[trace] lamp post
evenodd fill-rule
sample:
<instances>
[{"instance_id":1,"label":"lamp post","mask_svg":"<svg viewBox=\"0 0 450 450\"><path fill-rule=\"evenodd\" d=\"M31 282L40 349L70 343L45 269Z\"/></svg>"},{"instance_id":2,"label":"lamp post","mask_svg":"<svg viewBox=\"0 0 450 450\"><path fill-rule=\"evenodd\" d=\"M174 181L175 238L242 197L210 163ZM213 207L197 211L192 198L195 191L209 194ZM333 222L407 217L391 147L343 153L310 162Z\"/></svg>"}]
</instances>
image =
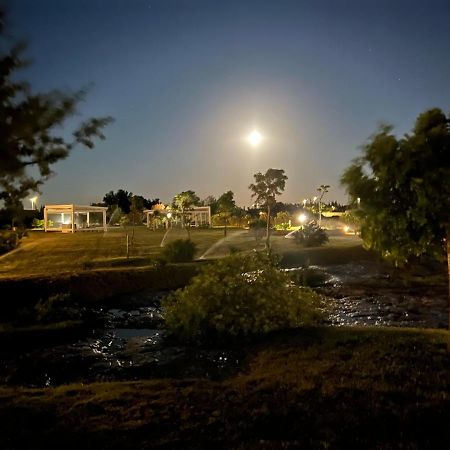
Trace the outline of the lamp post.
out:
<instances>
[{"instance_id":1,"label":"lamp post","mask_svg":"<svg viewBox=\"0 0 450 450\"><path fill-rule=\"evenodd\" d=\"M303 213L298 216L298 219L301 224L302 230L303 228L305 223L307 219L307 218L306 214Z\"/></svg>"}]
</instances>

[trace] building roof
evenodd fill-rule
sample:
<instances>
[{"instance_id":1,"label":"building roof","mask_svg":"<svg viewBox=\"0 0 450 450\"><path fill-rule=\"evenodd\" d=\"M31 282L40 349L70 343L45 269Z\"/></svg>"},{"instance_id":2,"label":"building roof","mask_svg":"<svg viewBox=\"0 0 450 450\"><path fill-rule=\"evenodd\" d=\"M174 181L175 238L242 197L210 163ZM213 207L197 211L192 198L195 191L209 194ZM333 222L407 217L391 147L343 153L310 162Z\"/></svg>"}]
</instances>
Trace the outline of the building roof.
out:
<instances>
[{"instance_id":1,"label":"building roof","mask_svg":"<svg viewBox=\"0 0 450 450\"><path fill-rule=\"evenodd\" d=\"M87 205L67 204L47 204L44 209L55 211L59 211L59 212L63 211L86 212L102 212L107 210L109 208L105 207Z\"/></svg>"}]
</instances>

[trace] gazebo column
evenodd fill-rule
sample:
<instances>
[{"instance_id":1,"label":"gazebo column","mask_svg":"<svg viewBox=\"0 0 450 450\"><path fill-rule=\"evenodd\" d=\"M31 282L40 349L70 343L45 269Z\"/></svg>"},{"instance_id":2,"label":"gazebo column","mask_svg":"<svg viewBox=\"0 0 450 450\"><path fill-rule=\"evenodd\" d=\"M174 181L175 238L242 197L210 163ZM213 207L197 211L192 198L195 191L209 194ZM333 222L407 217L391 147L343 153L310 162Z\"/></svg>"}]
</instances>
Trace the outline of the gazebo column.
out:
<instances>
[{"instance_id":1,"label":"gazebo column","mask_svg":"<svg viewBox=\"0 0 450 450\"><path fill-rule=\"evenodd\" d=\"M75 220L74 213L74 209L72 206L71 215L71 225L72 233L74 233L75 229Z\"/></svg>"},{"instance_id":2,"label":"gazebo column","mask_svg":"<svg viewBox=\"0 0 450 450\"><path fill-rule=\"evenodd\" d=\"M87 215L87 226L89 229L90 223L90 214L88 210Z\"/></svg>"},{"instance_id":3,"label":"gazebo column","mask_svg":"<svg viewBox=\"0 0 450 450\"><path fill-rule=\"evenodd\" d=\"M104 210L102 211L103 219L103 229L105 233L107 231L106 216L106 210ZM89 214L88 212L88 216L89 218Z\"/></svg>"},{"instance_id":4,"label":"gazebo column","mask_svg":"<svg viewBox=\"0 0 450 450\"><path fill-rule=\"evenodd\" d=\"M48 222L48 212L47 208L44 208L44 231L47 232Z\"/></svg>"}]
</instances>

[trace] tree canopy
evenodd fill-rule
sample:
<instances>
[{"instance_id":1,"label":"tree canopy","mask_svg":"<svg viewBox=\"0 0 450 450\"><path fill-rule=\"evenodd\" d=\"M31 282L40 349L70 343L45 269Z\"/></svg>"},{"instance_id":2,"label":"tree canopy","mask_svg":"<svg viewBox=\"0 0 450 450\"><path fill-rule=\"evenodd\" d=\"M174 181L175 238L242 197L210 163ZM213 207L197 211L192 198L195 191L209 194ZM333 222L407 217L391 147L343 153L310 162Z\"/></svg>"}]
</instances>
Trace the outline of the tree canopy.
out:
<instances>
[{"instance_id":1,"label":"tree canopy","mask_svg":"<svg viewBox=\"0 0 450 450\"><path fill-rule=\"evenodd\" d=\"M220 196L217 201L217 209L219 214L223 216L225 220L224 235L227 236L227 226L229 217L233 212L236 208L234 197L234 193L230 190Z\"/></svg>"},{"instance_id":2,"label":"tree canopy","mask_svg":"<svg viewBox=\"0 0 450 450\"><path fill-rule=\"evenodd\" d=\"M173 205L174 209L178 211L181 216L182 226L185 227L185 217L186 211L200 203L200 199L193 190L186 190L188 191L183 191L176 195L173 200ZM190 234L189 227L186 228L188 234L188 238L190 238Z\"/></svg>"},{"instance_id":3,"label":"tree canopy","mask_svg":"<svg viewBox=\"0 0 450 450\"><path fill-rule=\"evenodd\" d=\"M384 125L363 145L361 156L355 159L342 175L341 181L348 191L356 213L361 221L361 235L366 246L393 260L398 264L405 263L412 256L417 256L427 253L442 257L444 249L444 237L450 238L450 118L439 109L435 108L419 114L411 133L399 138L394 135L392 126Z\"/></svg>"},{"instance_id":4,"label":"tree canopy","mask_svg":"<svg viewBox=\"0 0 450 450\"><path fill-rule=\"evenodd\" d=\"M321 227L322 211L322 200L325 194L329 192L330 185L321 184L318 189L316 190L320 192L319 199L319 227Z\"/></svg>"},{"instance_id":5,"label":"tree canopy","mask_svg":"<svg viewBox=\"0 0 450 450\"><path fill-rule=\"evenodd\" d=\"M137 209L143 210L144 208L151 209L153 205L159 204L159 198L151 199L147 199L141 195L136 195L123 189L119 189L115 192L110 190L103 198L104 204L111 208L114 207L118 207L123 213L128 214L131 208L134 200L134 204Z\"/></svg>"},{"instance_id":6,"label":"tree canopy","mask_svg":"<svg viewBox=\"0 0 450 450\"><path fill-rule=\"evenodd\" d=\"M255 182L250 184L249 188L252 192L252 198L254 198L256 203L267 208L267 226L266 247L270 247L270 221L271 209L276 203L276 196L281 194L284 191L287 178L283 169L277 169L269 168L265 174L260 173L254 174L254 178Z\"/></svg>"},{"instance_id":7,"label":"tree canopy","mask_svg":"<svg viewBox=\"0 0 450 450\"><path fill-rule=\"evenodd\" d=\"M4 13L0 12L0 37L2 41L0 48L0 198L5 209L22 210L21 201L32 192L39 192L39 188L53 173L51 167L58 161L66 158L75 146L79 145L93 149L95 139L104 139L103 128L112 121L111 117L88 118L80 123L68 133L67 121L79 113L80 103L85 99L86 91L82 90L70 93L55 90L43 93L33 92L29 83L25 81L18 81L17 71L27 65L23 55L26 46L22 43L10 42L4 28Z\"/></svg>"}]
</instances>

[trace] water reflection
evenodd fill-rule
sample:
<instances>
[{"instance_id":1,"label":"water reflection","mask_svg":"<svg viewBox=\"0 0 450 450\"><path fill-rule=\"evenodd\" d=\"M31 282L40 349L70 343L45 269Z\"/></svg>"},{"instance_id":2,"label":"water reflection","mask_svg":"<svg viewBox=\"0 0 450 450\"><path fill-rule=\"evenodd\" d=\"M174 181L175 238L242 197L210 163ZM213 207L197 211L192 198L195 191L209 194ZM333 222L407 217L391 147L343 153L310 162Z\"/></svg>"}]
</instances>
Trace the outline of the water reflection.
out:
<instances>
[{"instance_id":1,"label":"water reflection","mask_svg":"<svg viewBox=\"0 0 450 450\"><path fill-rule=\"evenodd\" d=\"M96 318L95 327L81 329L76 337L62 334L56 339L41 341L30 339L18 352L16 348L10 350L0 366L0 383L14 385L49 386L73 382L142 379L156 377L205 377L216 379L227 376L240 368L242 359L240 351L236 349L193 349L170 341L165 330L160 306L161 294L156 298L146 291L121 300L117 303L130 307L99 308L91 312ZM376 265L368 264L337 265L322 267L295 268L288 271L303 281L308 280L314 284L314 289L323 295L327 302L328 323L333 326L404 326L445 328L447 324L447 290L432 287L410 290L393 285L378 269Z\"/></svg>"}]
</instances>

